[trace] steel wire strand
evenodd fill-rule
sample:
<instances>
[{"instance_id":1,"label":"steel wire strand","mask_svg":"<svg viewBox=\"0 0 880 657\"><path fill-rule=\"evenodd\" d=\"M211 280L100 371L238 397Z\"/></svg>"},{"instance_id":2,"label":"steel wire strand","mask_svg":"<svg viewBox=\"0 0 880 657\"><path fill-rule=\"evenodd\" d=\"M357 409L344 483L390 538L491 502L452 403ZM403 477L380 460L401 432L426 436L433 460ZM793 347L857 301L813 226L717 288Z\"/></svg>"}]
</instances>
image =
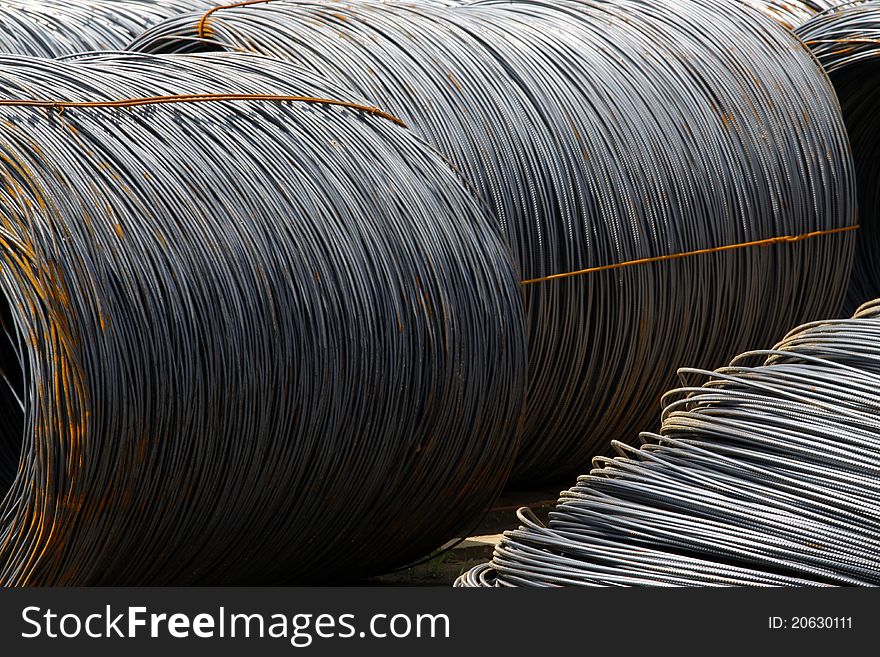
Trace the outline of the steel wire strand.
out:
<instances>
[{"instance_id":1,"label":"steel wire strand","mask_svg":"<svg viewBox=\"0 0 880 657\"><path fill-rule=\"evenodd\" d=\"M659 396L674 383L674 368L685 362L714 368L745 349L777 340L792 325L836 312L848 279L855 225L855 188L846 136L833 91L807 50L774 22L735 2L504 2L445 7L436 4L320 3L275 1L174 18L148 31L132 48L160 52L212 49L251 50L297 62L340 81L400 118L446 156L493 210L522 276L529 333L529 385L522 446L513 478L520 484L552 480L577 471L614 439L627 439L652 425Z\"/></svg>"},{"instance_id":2,"label":"steel wire strand","mask_svg":"<svg viewBox=\"0 0 880 657\"><path fill-rule=\"evenodd\" d=\"M154 56L106 54L67 62L7 56L0 58L0 172L0 283L6 302L2 371L7 375L3 412L18 424L2 435L3 449L19 445L0 513L0 582L7 585L272 584L343 579L379 573L418 558L467 528L486 509L506 481L516 449L525 375L525 329L517 280L493 220L438 155L409 131L370 110L357 96L289 64L251 55ZM180 95L220 95L207 102L180 102ZM150 104L119 108L119 100L153 98Z\"/></svg>"},{"instance_id":3,"label":"steel wire strand","mask_svg":"<svg viewBox=\"0 0 880 657\"><path fill-rule=\"evenodd\" d=\"M504 534L491 560L458 578L457 586L582 585L696 585L880 585L880 392L880 302L865 304L852 318L809 323L788 334L774 349L745 353L714 373L682 369L683 382L697 375L711 377L700 387L689 385L666 394L660 432L643 434L640 449L617 442L618 457L596 457L592 471L562 495L545 528L524 509L518 515L522 526Z\"/></svg>"}]
</instances>

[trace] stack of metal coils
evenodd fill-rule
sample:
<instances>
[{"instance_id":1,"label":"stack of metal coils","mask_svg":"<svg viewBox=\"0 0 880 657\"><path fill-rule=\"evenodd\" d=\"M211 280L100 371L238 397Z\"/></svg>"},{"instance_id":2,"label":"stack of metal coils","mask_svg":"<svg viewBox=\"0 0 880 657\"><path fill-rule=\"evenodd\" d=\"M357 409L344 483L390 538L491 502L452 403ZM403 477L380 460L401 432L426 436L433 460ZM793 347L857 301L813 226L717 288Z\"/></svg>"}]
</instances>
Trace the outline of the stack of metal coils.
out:
<instances>
[{"instance_id":1,"label":"stack of metal coils","mask_svg":"<svg viewBox=\"0 0 880 657\"><path fill-rule=\"evenodd\" d=\"M103 33L41 50L25 29L16 52L68 56L63 62L10 55L0 60L0 279L4 328L0 481L9 487L0 507L0 584L249 584L347 580L402 566L472 528L505 485L529 485L569 476L613 444L627 455L639 431L652 427L660 399L682 363L709 370L745 350L772 343L798 322L837 313L848 287L857 230L855 168L835 91L810 51L776 21L736 0L446 2L325 4L281 0L199 10L164 21L135 41L132 54L74 54L78 50L120 47ZM558 575L541 550L559 554L557 542L535 546L536 524L518 544L465 581L523 584ZM639 467L621 514L603 499L587 513L611 527L658 491ZM817 557L789 580L868 582L864 562L840 574ZM691 534L677 507L660 533L685 532L688 550L708 539L702 525ZM748 525L766 530L772 522L744 504ZM650 449L615 464L672 458ZM760 553L781 563L797 560L778 546ZM855 559L850 538L835 534L833 543ZM801 393L801 373L783 368L784 376ZM565 517L561 529L580 537L579 522ZM747 548L729 531L737 555Z\"/></svg>"}]
</instances>

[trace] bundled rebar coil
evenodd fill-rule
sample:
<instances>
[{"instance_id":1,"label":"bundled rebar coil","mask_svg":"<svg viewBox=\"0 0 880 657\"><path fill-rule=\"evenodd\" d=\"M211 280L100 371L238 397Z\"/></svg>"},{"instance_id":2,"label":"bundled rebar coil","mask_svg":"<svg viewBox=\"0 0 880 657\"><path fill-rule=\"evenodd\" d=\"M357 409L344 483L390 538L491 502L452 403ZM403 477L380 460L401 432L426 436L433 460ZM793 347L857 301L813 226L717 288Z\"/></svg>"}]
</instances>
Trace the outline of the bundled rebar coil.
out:
<instances>
[{"instance_id":1,"label":"bundled rebar coil","mask_svg":"<svg viewBox=\"0 0 880 657\"><path fill-rule=\"evenodd\" d=\"M880 122L877 117L880 110L880 2L867 2L862 4L847 4L819 15L799 27L796 33L809 46L828 72L838 95L849 134L855 163L858 185L859 216L862 227L858 240L851 284L847 295L846 306L850 311L867 300L880 296L880 256L877 249L880 244Z\"/></svg>"},{"instance_id":2,"label":"bundled rebar coil","mask_svg":"<svg viewBox=\"0 0 880 657\"><path fill-rule=\"evenodd\" d=\"M530 341L530 376L523 442L513 479L520 483L554 479L577 471L614 438L628 437L650 425L662 392L672 384L674 368L687 361L715 368L743 349L779 339L792 324L837 311L849 273L853 235L832 233L854 227L855 193L848 146L833 91L807 50L787 31L738 2L676 0L666 3L629 1L481 3L454 7L370 2L321 4L278 0L175 18L150 30L133 47L158 53L213 49L251 50L296 61L343 83L400 117L446 155L494 211L522 274Z\"/></svg>"},{"instance_id":3,"label":"bundled rebar coil","mask_svg":"<svg viewBox=\"0 0 880 657\"><path fill-rule=\"evenodd\" d=\"M715 373L694 369L680 370L687 386L668 394L660 434L644 434L641 450L617 443L619 458L596 458L593 470L562 496L546 528L521 510L519 530L506 532L490 563L478 566L457 580L461 586L532 585L640 586L733 585L880 585L880 300L862 307L854 318L811 323L795 330L773 349L746 353ZM694 377L711 377L701 388L694 385Z\"/></svg>"},{"instance_id":4,"label":"bundled rebar coil","mask_svg":"<svg viewBox=\"0 0 880 657\"><path fill-rule=\"evenodd\" d=\"M0 222L0 284L7 302L4 417L17 416L22 431L2 435L6 445L24 442L2 510L0 581L5 584L224 584L330 580L376 573L419 557L468 527L500 491L512 463L524 384L525 332L517 282L496 226L442 159L391 117L291 65L243 54L164 58L140 55L105 55L68 62L10 57L0 58Z\"/></svg>"},{"instance_id":5,"label":"bundled rebar coil","mask_svg":"<svg viewBox=\"0 0 880 657\"><path fill-rule=\"evenodd\" d=\"M55 57L87 51L122 49L149 27L179 13L209 8L213 3L209 0L4 0L0 6L0 53Z\"/></svg>"}]
</instances>

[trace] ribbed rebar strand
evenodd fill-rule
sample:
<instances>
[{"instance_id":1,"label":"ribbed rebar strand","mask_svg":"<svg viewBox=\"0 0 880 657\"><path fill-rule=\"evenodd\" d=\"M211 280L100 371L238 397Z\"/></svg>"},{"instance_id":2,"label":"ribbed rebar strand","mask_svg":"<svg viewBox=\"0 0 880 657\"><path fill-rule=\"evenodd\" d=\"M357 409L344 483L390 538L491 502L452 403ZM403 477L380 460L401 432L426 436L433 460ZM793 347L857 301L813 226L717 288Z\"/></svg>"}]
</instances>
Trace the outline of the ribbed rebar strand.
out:
<instances>
[{"instance_id":1,"label":"ribbed rebar strand","mask_svg":"<svg viewBox=\"0 0 880 657\"><path fill-rule=\"evenodd\" d=\"M515 455L525 372L524 325L518 283L495 224L442 159L411 133L352 94L288 64L250 55L159 57L111 54L66 62L0 57L0 96L13 102L0 108L0 286L5 297L4 402L3 452L18 464L0 510L0 583L11 585L275 584L366 576L412 561L469 527L501 490Z\"/></svg>"},{"instance_id":2,"label":"ribbed rebar strand","mask_svg":"<svg viewBox=\"0 0 880 657\"><path fill-rule=\"evenodd\" d=\"M651 425L660 395L674 382L674 368L685 362L715 367L746 348L776 340L793 324L837 311L849 273L854 233L722 251L718 248L854 226L855 189L849 150L834 92L803 44L775 23L739 3L723 1L505 2L446 7L437 4L313 3L278 0L173 19L151 30L133 47L157 52L206 48L251 50L293 60L341 81L401 119L446 155L494 211L522 275L530 340L530 377L523 443L514 477L520 483L554 479L582 468L614 438L627 439ZM697 252L691 258L666 257Z\"/></svg>"},{"instance_id":3,"label":"ribbed rebar strand","mask_svg":"<svg viewBox=\"0 0 880 657\"><path fill-rule=\"evenodd\" d=\"M715 373L690 368L679 371L685 386L668 394L660 434L643 434L640 450L616 442L618 458L596 458L593 470L562 496L546 528L521 510L519 529L505 533L491 560L459 578L459 586L535 585L638 586L797 585L880 585L880 300L862 307L854 318L811 323L795 330L773 349L746 353ZM694 385L703 376L709 380L701 386Z\"/></svg>"}]
</instances>

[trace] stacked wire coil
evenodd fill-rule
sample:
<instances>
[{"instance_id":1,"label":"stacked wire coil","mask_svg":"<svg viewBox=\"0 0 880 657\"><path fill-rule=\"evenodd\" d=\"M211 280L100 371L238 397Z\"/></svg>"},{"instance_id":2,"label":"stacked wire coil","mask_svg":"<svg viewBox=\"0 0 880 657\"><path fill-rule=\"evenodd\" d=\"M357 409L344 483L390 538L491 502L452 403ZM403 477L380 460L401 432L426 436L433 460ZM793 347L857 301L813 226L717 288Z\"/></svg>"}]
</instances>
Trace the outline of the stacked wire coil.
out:
<instances>
[{"instance_id":1,"label":"stacked wire coil","mask_svg":"<svg viewBox=\"0 0 880 657\"><path fill-rule=\"evenodd\" d=\"M880 100L880 2L866 2L857 4L848 3L822 13L799 27L796 33L811 49L828 72L838 95L851 142L857 177L860 222L862 226L857 246L852 278L845 305L850 311L867 300L880 296L880 260L877 249L880 239L880 124L877 119Z\"/></svg>"},{"instance_id":2,"label":"stacked wire coil","mask_svg":"<svg viewBox=\"0 0 880 657\"><path fill-rule=\"evenodd\" d=\"M6 492L0 513L0 583L8 585L254 584L334 580L375 574L417 558L468 528L501 490L515 455L525 369L525 333L517 281L495 224L442 159L391 117L364 104L350 93L290 65L250 55L165 56L109 54L63 62L9 56L0 59L0 245L5 337L2 351L4 432Z\"/></svg>"},{"instance_id":3,"label":"stacked wire coil","mask_svg":"<svg viewBox=\"0 0 880 657\"><path fill-rule=\"evenodd\" d=\"M73 2L62 0L5 0L0 6L0 53L55 57L90 51L122 49L149 27L179 13L201 9L206 11L213 3L209 0L80 0Z\"/></svg>"},{"instance_id":4,"label":"stacked wire coil","mask_svg":"<svg viewBox=\"0 0 880 657\"><path fill-rule=\"evenodd\" d=\"M714 368L746 348L777 340L792 325L837 311L848 279L853 247L853 233L825 234L855 227L855 188L849 149L834 92L806 49L788 32L754 10L729 1L487 2L445 7L435 3L315 3L278 0L173 18L147 32L132 48L152 52L183 52L206 49L249 50L294 61L335 79L397 115L448 158L494 213L522 276L529 335L529 384L522 445L513 477L514 483L532 484L575 473L610 442L649 427L662 392L672 385L674 368L685 361Z\"/></svg>"},{"instance_id":5,"label":"stacked wire coil","mask_svg":"<svg viewBox=\"0 0 880 657\"><path fill-rule=\"evenodd\" d=\"M545 528L524 510L519 513L520 529L504 533L491 562L474 568L456 581L459 586L542 586L565 585L604 586L811 586L880 584L880 311L880 300L864 305L853 318L814 322L792 332L773 349L746 353L714 373L696 369L680 370L686 386L667 394L661 432L643 434L640 450L617 442L618 458L597 458L589 475L580 477L575 487L564 493ZM694 380L709 377L705 384L697 387Z\"/></svg>"}]
</instances>

